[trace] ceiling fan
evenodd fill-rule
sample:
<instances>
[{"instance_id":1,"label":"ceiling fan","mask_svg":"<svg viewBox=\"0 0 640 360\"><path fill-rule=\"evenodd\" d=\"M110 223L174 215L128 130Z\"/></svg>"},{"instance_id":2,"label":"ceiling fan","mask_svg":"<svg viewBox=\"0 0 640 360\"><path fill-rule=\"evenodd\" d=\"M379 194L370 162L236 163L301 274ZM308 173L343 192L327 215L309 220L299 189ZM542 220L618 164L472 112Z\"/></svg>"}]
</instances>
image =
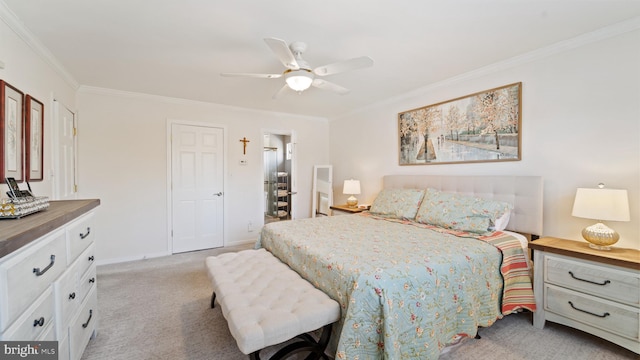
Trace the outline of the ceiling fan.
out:
<instances>
[{"instance_id":1,"label":"ceiling fan","mask_svg":"<svg viewBox=\"0 0 640 360\"><path fill-rule=\"evenodd\" d=\"M285 85L272 97L276 99L289 89L293 90L300 93L312 86L325 90L333 91L339 94L347 94L350 90L320 78L326 76L353 70L369 67L373 65L373 61L370 57L364 56L313 68L302 58L302 54L306 50L307 46L304 42L294 42L289 45L283 40L275 38L265 38L264 40L276 56L286 68L281 74L230 73L222 73L220 76L235 77L265 78L269 79L285 77Z\"/></svg>"}]
</instances>

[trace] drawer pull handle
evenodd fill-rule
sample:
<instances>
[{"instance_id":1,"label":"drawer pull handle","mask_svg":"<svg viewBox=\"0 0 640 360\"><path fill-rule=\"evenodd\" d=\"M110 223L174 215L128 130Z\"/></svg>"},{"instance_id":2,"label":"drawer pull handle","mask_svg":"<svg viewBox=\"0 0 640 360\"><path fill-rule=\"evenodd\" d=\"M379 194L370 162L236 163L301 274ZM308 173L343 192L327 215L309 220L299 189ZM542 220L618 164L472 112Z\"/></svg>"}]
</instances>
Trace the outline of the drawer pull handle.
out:
<instances>
[{"instance_id":1,"label":"drawer pull handle","mask_svg":"<svg viewBox=\"0 0 640 360\"><path fill-rule=\"evenodd\" d=\"M92 316L92 309L90 309L89 313L89 317L86 323L82 324L83 329L84 328L87 328L91 320Z\"/></svg>"},{"instance_id":2,"label":"drawer pull handle","mask_svg":"<svg viewBox=\"0 0 640 360\"><path fill-rule=\"evenodd\" d=\"M40 317L39 319L34 320L34 324L33 325L34 327L38 326L42 327L44 325L45 321L44 317Z\"/></svg>"},{"instance_id":3,"label":"drawer pull handle","mask_svg":"<svg viewBox=\"0 0 640 360\"><path fill-rule=\"evenodd\" d=\"M589 280L579 278L574 275L572 271L569 271L570 276L574 279L585 282L601 286L604 286L610 283L612 282L609 280L605 280L604 282L600 283Z\"/></svg>"},{"instance_id":4,"label":"drawer pull handle","mask_svg":"<svg viewBox=\"0 0 640 360\"><path fill-rule=\"evenodd\" d=\"M94 262L94 256L93 255L88 257L88 261L92 262L93 260Z\"/></svg>"},{"instance_id":5,"label":"drawer pull handle","mask_svg":"<svg viewBox=\"0 0 640 360\"><path fill-rule=\"evenodd\" d=\"M575 307L571 301L568 301L568 303L573 309L590 315L602 318L604 318L610 315L610 313L606 312L605 313L601 315L597 314Z\"/></svg>"},{"instance_id":6,"label":"drawer pull handle","mask_svg":"<svg viewBox=\"0 0 640 360\"><path fill-rule=\"evenodd\" d=\"M72 292L69 296L70 301L71 300L75 299L76 295L74 291L73 294Z\"/></svg>"},{"instance_id":7,"label":"drawer pull handle","mask_svg":"<svg viewBox=\"0 0 640 360\"><path fill-rule=\"evenodd\" d=\"M86 237L90 235L90 227L87 227L87 230L85 234L80 233L79 235L81 239L85 239Z\"/></svg>"},{"instance_id":8,"label":"drawer pull handle","mask_svg":"<svg viewBox=\"0 0 640 360\"><path fill-rule=\"evenodd\" d=\"M36 274L36 276L40 276L47 272L54 264L55 262L55 255L51 255L50 260L50 264L41 271L40 268L34 268L32 272Z\"/></svg>"},{"instance_id":9,"label":"drawer pull handle","mask_svg":"<svg viewBox=\"0 0 640 360\"><path fill-rule=\"evenodd\" d=\"M95 278L90 278L89 281L89 283L95 283Z\"/></svg>"}]
</instances>

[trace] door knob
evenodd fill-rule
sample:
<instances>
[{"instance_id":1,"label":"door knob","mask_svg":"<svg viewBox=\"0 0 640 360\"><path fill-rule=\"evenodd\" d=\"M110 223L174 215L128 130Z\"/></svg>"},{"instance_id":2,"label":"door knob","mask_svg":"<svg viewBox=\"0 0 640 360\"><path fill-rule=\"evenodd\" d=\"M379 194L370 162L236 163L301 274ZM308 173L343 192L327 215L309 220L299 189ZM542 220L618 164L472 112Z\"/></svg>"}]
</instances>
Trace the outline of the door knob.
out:
<instances>
[{"instance_id":1,"label":"door knob","mask_svg":"<svg viewBox=\"0 0 640 360\"><path fill-rule=\"evenodd\" d=\"M219 192L212 195L216 196L221 196L224 194L221 192Z\"/></svg>"}]
</instances>

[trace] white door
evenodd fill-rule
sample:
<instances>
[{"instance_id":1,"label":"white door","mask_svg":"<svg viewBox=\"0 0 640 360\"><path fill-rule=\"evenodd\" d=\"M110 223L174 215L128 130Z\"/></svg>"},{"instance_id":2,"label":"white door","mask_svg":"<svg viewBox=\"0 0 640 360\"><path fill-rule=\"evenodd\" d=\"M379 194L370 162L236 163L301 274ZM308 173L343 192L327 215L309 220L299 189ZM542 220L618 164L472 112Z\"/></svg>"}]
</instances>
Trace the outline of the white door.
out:
<instances>
[{"instance_id":1,"label":"white door","mask_svg":"<svg viewBox=\"0 0 640 360\"><path fill-rule=\"evenodd\" d=\"M55 120L54 122L55 142L53 178L54 198L58 200L64 200L75 199L77 191L76 186L76 133L75 114L65 106L58 101L54 99L54 106Z\"/></svg>"},{"instance_id":2,"label":"white door","mask_svg":"<svg viewBox=\"0 0 640 360\"><path fill-rule=\"evenodd\" d=\"M224 157L223 150L224 146L223 129L212 127L177 124L172 124L171 144L172 148L171 172L172 190L172 243L173 253L177 253L219 247L224 246L223 235L223 201Z\"/></svg>"}]
</instances>

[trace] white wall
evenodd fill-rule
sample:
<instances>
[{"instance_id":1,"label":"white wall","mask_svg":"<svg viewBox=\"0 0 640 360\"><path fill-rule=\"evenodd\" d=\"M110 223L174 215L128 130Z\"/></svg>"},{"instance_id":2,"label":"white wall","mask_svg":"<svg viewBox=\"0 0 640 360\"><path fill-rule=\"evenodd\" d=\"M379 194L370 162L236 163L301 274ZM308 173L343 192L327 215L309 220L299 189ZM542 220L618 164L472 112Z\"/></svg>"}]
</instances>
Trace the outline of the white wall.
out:
<instances>
[{"instance_id":1,"label":"white wall","mask_svg":"<svg viewBox=\"0 0 640 360\"><path fill-rule=\"evenodd\" d=\"M79 191L82 198L101 198L101 211L98 220L100 239L97 244L97 254L105 263L167 254L169 250L168 221L167 146L167 119L213 124L226 128L226 174L224 195L225 209L225 246L255 241L263 221L263 132L276 130L294 132L297 138L297 168L298 194L295 198L294 210L297 217L309 217L311 209L311 193L313 165L328 161L328 121L323 119L254 111L218 105L83 87L78 93L79 113ZM247 153L243 155L242 144L239 139L248 138ZM248 232L248 222L253 223L254 231ZM241 159L248 159L248 165L239 165Z\"/></svg>"},{"instance_id":2,"label":"white wall","mask_svg":"<svg viewBox=\"0 0 640 360\"><path fill-rule=\"evenodd\" d=\"M168 250L167 217L167 154L166 121L170 119L211 123L225 126L228 139L225 241L230 244L254 240L262 220L262 132L295 131L297 136L298 174L297 217L310 217L312 167L316 164L333 164L336 204L347 200L341 193L341 181L348 178L360 179L363 193L359 202L371 202L381 187L381 177L386 174L496 174L541 175L545 177L545 216L544 235L580 239L579 231L591 221L570 217L575 187L592 187L601 181L611 188L624 188L629 191L632 222L610 224L622 235L619 246L640 248L640 37L638 30L546 56L532 56L530 61L514 61L428 87L327 122L321 119L252 111L216 105L86 88L76 96L77 85L38 44L7 11L0 1L0 59L6 66L0 70L0 78L43 102L45 107L45 181L31 184L37 194L51 196L52 106L54 97L79 113L79 198L100 198L98 255L104 263L166 254ZM398 166L397 113L518 81L523 82L522 162L417 166ZM243 158L240 140L244 135L251 140L247 149L248 166L237 164ZM252 221L257 231L247 232L248 221Z\"/></svg>"},{"instance_id":3,"label":"white wall","mask_svg":"<svg viewBox=\"0 0 640 360\"><path fill-rule=\"evenodd\" d=\"M344 179L355 178L361 180L362 192L360 202L372 202L381 187L382 176L387 174L506 175L540 175L544 177L544 235L581 240L580 230L595 222L570 216L576 187L595 187L600 181L610 188L628 189L632 221L609 223L622 236L616 246L640 249L640 29L601 40L585 41L588 36L575 40L581 46L574 47L570 42L554 49L547 49L423 89L358 112L330 120L331 162L334 166L335 203L345 202L346 198L338 187ZM522 160L515 162L440 165L398 166L398 146L397 113L444 101L515 82L522 82Z\"/></svg>"},{"instance_id":4,"label":"white wall","mask_svg":"<svg viewBox=\"0 0 640 360\"><path fill-rule=\"evenodd\" d=\"M109 90L86 88L79 91L77 83L15 17L4 3L0 1L0 60L6 67L0 70L0 78L44 103L45 129L44 181L31 183L35 194L52 196L53 121L52 100L56 99L78 113L78 183L79 187L78 198L100 198L101 206L97 209L99 236L97 252L100 263L113 262L169 254L167 194L167 119L217 124L225 128L227 141L227 175L225 179L225 246L254 241L263 222L262 132L294 133L296 137L297 194L294 198L294 216L309 217L311 212L311 190L313 165L328 163L328 123L325 119L252 111L211 104L125 93ZM242 144L238 141L245 136L252 141L247 145L247 154L242 156ZM240 158L249 160L247 166L239 166ZM254 231L249 232L247 226L251 221Z\"/></svg>"},{"instance_id":5,"label":"white wall","mask_svg":"<svg viewBox=\"0 0 640 360\"><path fill-rule=\"evenodd\" d=\"M4 63L4 69L0 69L0 78L15 87L26 95L28 94L43 103L45 128L44 137L44 164L43 181L30 182L33 192L40 196L52 196L52 144L53 100L57 99L71 109L75 108L76 101L75 96L77 85L74 81L56 71L57 63L45 53L27 44L25 40L31 37L30 33L26 32L5 7L4 3L0 1L0 61ZM4 194L7 186L2 184L0 194ZM26 185L21 184L21 189L26 189Z\"/></svg>"}]
</instances>

